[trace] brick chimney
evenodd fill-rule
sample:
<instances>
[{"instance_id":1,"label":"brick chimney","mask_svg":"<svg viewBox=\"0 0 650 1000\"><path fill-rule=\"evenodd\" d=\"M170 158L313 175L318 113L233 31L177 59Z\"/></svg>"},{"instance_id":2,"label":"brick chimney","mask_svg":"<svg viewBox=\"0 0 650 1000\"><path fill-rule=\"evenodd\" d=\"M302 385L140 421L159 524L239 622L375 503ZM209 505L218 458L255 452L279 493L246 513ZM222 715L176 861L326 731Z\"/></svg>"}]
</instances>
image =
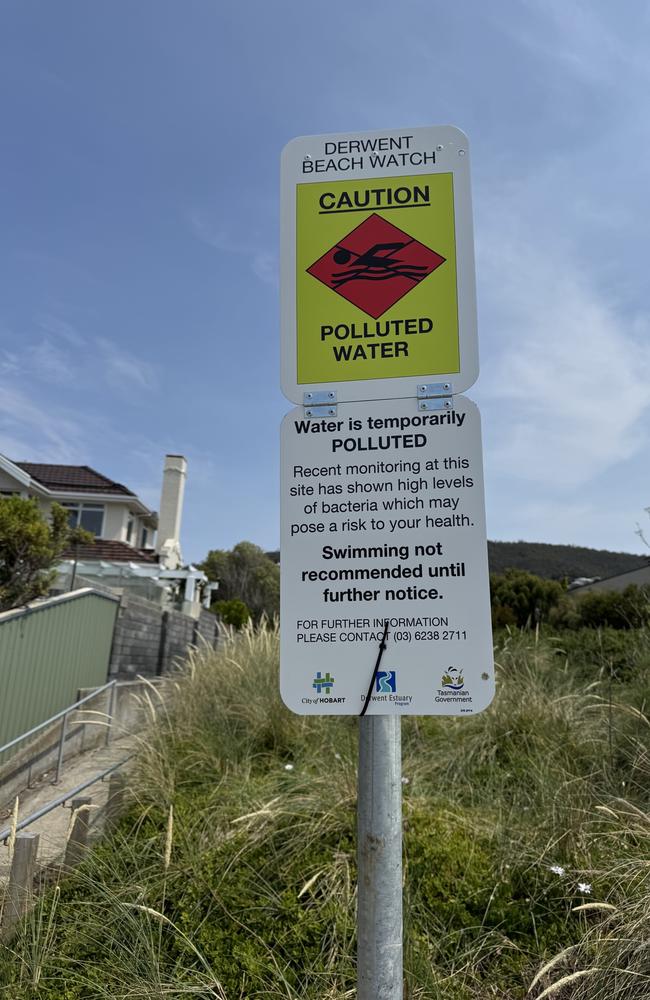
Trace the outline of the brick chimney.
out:
<instances>
[{"instance_id":1,"label":"brick chimney","mask_svg":"<svg viewBox=\"0 0 650 1000\"><path fill-rule=\"evenodd\" d=\"M165 458L158 524L156 551L163 566L168 569L175 569L182 565L182 556L180 548L180 533L187 464L185 456L168 454Z\"/></svg>"}]
</instances>

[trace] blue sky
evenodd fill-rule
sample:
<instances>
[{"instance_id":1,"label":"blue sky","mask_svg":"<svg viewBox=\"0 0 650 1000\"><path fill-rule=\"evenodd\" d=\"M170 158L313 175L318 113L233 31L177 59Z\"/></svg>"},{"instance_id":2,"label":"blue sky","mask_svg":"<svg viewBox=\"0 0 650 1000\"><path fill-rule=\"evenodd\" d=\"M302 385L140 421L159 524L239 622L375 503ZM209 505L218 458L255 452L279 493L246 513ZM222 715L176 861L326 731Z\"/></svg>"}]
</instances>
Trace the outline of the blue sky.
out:
<instances>
[{"instance_id":1,"label":"blue sky","mask_svg":"<svg viewBox=\"0 0 650 1000\"><path fill-rule=\"evenodd\" d=\"M13 459L87 464L126 484L157 508L164 452L183 452L190 461L182 542L186 559L200 560L209 548L229 547L245 537L269 549L279 545L278 427L289 405L279 392L278 252L280 151L294 135L451 123L467 132L471 140L482 375L470 394L483 413L488 537L581 544L647 552L633 532L637 521L649 529L650 348L647 288L650 146L648 113L650 10L645 2L531 0L445 3L429 0L312 3L293 0L103 0L3 0L0 11L0 268L0 451Z\"/></svg>"}]
</instances>

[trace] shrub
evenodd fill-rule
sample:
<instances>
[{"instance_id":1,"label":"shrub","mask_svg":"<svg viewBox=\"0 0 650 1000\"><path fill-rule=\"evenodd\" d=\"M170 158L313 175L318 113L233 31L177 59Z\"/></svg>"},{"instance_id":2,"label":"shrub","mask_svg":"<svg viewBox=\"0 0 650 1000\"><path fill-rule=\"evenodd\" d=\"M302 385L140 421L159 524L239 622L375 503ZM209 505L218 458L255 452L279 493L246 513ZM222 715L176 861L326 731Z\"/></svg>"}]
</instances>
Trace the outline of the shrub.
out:
<instances>
[{"instance_id":1,"label":"shrub","mask_svg":"<svg viewBox=\"0 0 650 1000\"><path fill-rule=\"evenodd\" d=\"M585 627L596 628L603 626L619 629L632 629L639 628L650 623L650 588L631 585L622 591L593 591L576 599L576 608L579 624Z\"/></svg>"},{"instance_id":2,"label":"shrub","mask_svg":"<svg viewBox=\"0 0 650 1000\"><path fill-rule=\"evenodd\" d=\"M546 618L551 608L558 604L564 592L563 586L555 580L545 580L523 570L509 569L503 574L490 574L490 585L493 622L494 628L509 625L521 627L534 626Z\"/></svg>"},{"instance_id":3,"label":"shrub","mask_svg":"<svg viewBox=\"0 0 650 1000\"><path fill-rule=\"evenodd\" d=\"M212 606L212 608L225 624L239 630L251 619L251 612L247 605L242 601L238 599L216 601Z\"/></svg>"}]
</instances>

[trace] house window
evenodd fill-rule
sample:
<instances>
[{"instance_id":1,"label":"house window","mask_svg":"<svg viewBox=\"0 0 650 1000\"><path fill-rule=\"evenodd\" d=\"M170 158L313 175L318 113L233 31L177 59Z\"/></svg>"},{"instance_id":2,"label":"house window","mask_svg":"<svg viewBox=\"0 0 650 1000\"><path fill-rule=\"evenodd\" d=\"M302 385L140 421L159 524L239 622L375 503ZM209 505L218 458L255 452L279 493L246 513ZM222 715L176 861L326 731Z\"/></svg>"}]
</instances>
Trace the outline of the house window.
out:
<instances>
[{"instance_id":1,"label":"house window","mask_svg":"<svg viewBox=\"0 0 650 1000\"><path fill-rule=\"evenodd\" d=\"M147 547L148 539L148 532L147 528L143 528L141 536L141 548L144 549Z\"/></svg>"},{"instance_id":2,"label":"house window","mask_svg":"<svg viewBox=\"0 0 650 1000\"><path fill-rule=\"evenodd\" d=\"M101 537L103 528L104 512L104 506L95 504L75 504L66 503L62 504L68 512L69 524L70 529L80 527L90 532L96 537Z\"/></svg>"},{"instance_id":3,"label":"house window","mask_svg":"<svg viewBox=\"0 0 650 1000\"><path fill-rule=\"evenodd\" d=\"M132 540L133 535L134 523L134 518L130 516L127 523L126 538L126 542L130 544Z\"/></svg>"}]
</instances>

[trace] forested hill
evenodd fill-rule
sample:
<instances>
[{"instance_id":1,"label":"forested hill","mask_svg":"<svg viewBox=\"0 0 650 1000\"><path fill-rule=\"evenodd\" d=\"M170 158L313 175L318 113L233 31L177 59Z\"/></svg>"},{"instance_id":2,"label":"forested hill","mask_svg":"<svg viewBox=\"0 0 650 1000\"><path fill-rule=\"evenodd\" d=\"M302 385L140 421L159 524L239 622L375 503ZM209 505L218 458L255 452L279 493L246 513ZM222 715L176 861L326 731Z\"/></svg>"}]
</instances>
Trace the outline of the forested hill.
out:
<instances>
[{"instance_id":1,"label":"forested hill","mask_svg":"<svg viewBox=\"0 0 650 1000\"><path fill-rule=\"evenodd\" d=\"M494 573L500 573L509 568L526 570L542 577L561 580L566 577L570 580L580 577L608 577L647 565L648 558L640 555L576 546L526 542L506 542L488 541L488 548L490 571Z\"/></svg>"},{"instance_id":2,"label":"forested hill","mask_svg":"<svg viewBox=\"0 0 650 1000\"><path fill-rule=\"evenodd\" d=\"M608 577L647 565L650 560L650 550L647 556L593 549L587 547L518 541L510 542L488 541L488 549L490 572L500 573L509 568L526 570L544 578L562 580L566 577L570 581L579 577ZM280 552L276 550L265 553L273 562L280 563Z\"/></svg>"}]
</instances>

